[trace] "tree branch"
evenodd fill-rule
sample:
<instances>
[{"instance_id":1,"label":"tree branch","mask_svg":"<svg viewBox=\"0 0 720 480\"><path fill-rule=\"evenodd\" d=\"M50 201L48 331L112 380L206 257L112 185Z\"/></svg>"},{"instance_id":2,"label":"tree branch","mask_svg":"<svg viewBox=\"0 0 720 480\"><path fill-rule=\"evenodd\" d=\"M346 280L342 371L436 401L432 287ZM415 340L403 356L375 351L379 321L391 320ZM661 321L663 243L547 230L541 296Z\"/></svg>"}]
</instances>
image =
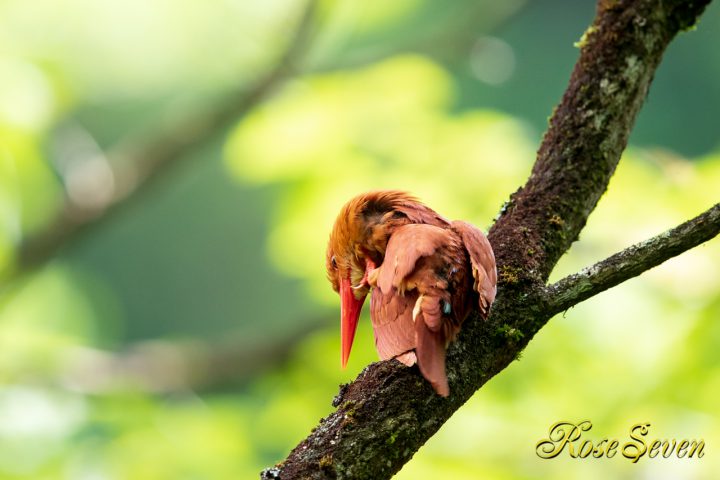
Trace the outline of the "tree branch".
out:
<instances>
[{"instance_id":1,"label":"tree branch","mask_svg":"<svg viewBox=\"0 0 720 480\"><path fill-rule=\"evenodd\" d=\"M692 26L710 0L600 0L594 21L581 41L581 54L560 105L555 109L531 175L524 187L514 193L488 234L498 261L499 282L498 295L487 323L474 314L466 321L457 341L448 349L447 368L451 391L448 399L437 396L415 367L409 369L392 360L368 365L354 382L343 386L332 404L339 408L324 419L278 466L262 471L263 479L322 479L326 478L387 479L397 472L441 425L493 376L510 364L553 313L545 301L545 282L560 257L576 239L611 178L665 48L677 33Z\"/></svg>"},{"instance_id":2,"label":"tree branch","mask_svg":"<svg viewBox=\"0 0 720 480\"><path fill-rule=\"evenodd\" d=\"M652 238L632 246L575 274L569 276L548 287L546 291L549 312L553 314L563 311L585 300L659 265L665 261L705 242L720 234L720 204L716 204L704 213L678 226Z\"/></svg>"},{"instance_id":3,"label":"tree branch","mask_svg":"<svg viewBox=\"0 0 720 480\"><path fill-rule=\"evenodd\" d=\"M326 318L315 318L302 322L297 329L278 338L269 338L249 345L247 339L233 338L233 335L220 341L174 341L160 340L139 342L128 346L121 352L111 352L83 347L69 350L69 360L60 371L61 382L74 390L88 394L105 394L126 390L129 384L138 391L154 393L168 393L191 390L197 392L239 385L285 362L292 351L292 347L328 323ZM56 382L57 378L49 379Z\"/></svg>"}]
</instances>

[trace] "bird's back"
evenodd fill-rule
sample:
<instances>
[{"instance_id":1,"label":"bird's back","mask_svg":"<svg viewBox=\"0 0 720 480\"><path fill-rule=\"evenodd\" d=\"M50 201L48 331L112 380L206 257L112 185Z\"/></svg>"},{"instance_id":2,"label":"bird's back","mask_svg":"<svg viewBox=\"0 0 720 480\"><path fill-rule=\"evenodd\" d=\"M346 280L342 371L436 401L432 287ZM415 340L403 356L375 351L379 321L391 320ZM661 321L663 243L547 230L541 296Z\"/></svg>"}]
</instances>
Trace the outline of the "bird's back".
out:
<instances>
[{"instance_id":1,"label":"bird's back","mask_svg":"<svg viewBox=\"0 0 720 480\"><path fill-rule=\"evenodd\" d=\"M384 359L397 357L406 364L412 364L416 358L423 374L433 385L439 393L446 395L449 391L445 374L445 350L447 345L455 336L472 307L477 296L473 289L473 277L469 255L461 235L453 228L410 224L397 229L390 238L383 263L374 274L371 282L374 287L371 300L371 315L378 354Z\"/></svg>"}]
</instances>

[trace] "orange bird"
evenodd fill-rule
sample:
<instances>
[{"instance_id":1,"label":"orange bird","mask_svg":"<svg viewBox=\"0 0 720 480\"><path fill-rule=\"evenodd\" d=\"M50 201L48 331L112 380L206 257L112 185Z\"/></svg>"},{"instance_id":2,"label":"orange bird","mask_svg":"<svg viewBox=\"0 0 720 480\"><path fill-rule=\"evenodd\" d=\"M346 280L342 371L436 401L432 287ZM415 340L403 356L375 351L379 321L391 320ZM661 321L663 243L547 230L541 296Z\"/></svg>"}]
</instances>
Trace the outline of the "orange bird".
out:
<instances>
[{"instance_id":1,"label":"orange bird","mask_svg":"<svg viewBox=\"0 0 720 480\"><path fill-rule=\"evenodd\" d=\"M471 224L461 221L450 222L409 194L398 191L375 191L358 195L343 206L331 232L326 255L327 275L334 289L341 296L341 365L345 368L350 353L360 313L366 297L371 290L371 317L377 352L383 360L394 358L408 366L417 363L421 372L440 396L448 396L449 389L445 368L445 349L455 337L473 307L486 319L496 294L496 267L493 251L485 235Z\"/></svg>"}]
</instances>

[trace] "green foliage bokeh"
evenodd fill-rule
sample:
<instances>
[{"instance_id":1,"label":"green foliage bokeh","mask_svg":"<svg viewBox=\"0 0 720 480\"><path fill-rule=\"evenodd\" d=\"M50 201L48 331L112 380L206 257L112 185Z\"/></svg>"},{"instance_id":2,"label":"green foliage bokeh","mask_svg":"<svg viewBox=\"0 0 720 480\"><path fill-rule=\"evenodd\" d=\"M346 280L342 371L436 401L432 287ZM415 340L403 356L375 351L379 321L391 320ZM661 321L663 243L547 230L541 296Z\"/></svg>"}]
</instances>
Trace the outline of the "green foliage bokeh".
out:
<instances>
[{"instance_id":1,"label":"green foliage bokeh","mask_svg":"<svg viewBox=\"0 0 720 480\"><path fill-rule=\"evenodd\" d=\"M411 191L443 214L488 228L503 203L528 175L546 118L561 92L576 54L572 47L592 15L591 2L534 4L454 1L455 15L441 1L322 3L323 27L306 73L290 80L280 91L203 148L134 207L63 251L46 266L0 289L0 479L227 479L256 477L260 469L278 462L327 413L336 390L376 358L369 321L362 321L347 371L339 369L337 301L323 274L325 241L336 212L349 197L367 189L396 188ZM533 340L520 359L476 394L428 443L397 476L405 479L468 478L712 478L720 463L711 450L720 442L720 362L715 352L720 341L720 244L714 240L554 318ZM0 4L0 279L14 270L20 241L46 227L59 210L63 196L65 155L99 155L116 140L216 99L273 63L302 4L288 0L268 2L123 2L15 0ZM704 137L706 109L720 108L715 91L687 91L677 101L662 82L696 75L671 48L629 148L609 188L579 239L552 274L555 280L681 222L716 203L720 175L720 152L716 137ZM708 446L703 459L645 459L634 465L622 458L540 460L533 450L553 422L593 420L590 438L626 438L631 424L651 422L651 438L703 438ZM504 45L479 59L512 54L515 71L502 84L487 84L452 41L444 48L423 44L423 34L469 28L469 42L484 38L474 49ZM720 81L720 64L707 43L682 37L677 50L696 49L702 83ZM699 105L691 118L672 118L678 138L669 138L655 105ZM276 353L212 364L205 357L219 346ZM719 11L708 12L697 33L718 40ZM549 45L563 45L538 54L548 69L526 70L540 60L528 57L546 33ZM482 7L484 32L476 32L461 13ZM272 347L303 328L312 331L277 353ZM155 371L141 362L156 358ZM249 371L238 379L226 372Z\"/></svg>"}]
</instances>

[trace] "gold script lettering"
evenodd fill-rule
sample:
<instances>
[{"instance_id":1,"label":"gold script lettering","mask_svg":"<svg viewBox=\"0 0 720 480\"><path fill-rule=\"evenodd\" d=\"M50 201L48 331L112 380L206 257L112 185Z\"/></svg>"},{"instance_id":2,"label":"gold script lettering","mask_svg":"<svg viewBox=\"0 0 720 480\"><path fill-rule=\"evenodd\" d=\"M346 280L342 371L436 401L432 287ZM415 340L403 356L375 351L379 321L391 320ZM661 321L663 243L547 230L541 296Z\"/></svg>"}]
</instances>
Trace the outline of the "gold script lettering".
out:
<instances>
[{"instance_id":1,"label":"gold script lettering","mask_svg":"<svg viewBox=\"0 0 720 480\"><path fill-rule=\"evenodd\" d=\"M589 421L585 421L575 424L570 422L560 421L551 426L548 438L539 441L536 446L536 453L540 458L549 459L558 456L567 444L570 455L575 458L578 457L572 444L581 437L581 432L590 430L593 424Z\"/></svg>"},{"instance_id":2,"label":"gold script lettering","mask_svg":"<svg viewBox=\"0 0 720 480\"><path fill-rule=\"evenodd\" d=\"M624 445L622 449L622 453L624 457L631 459L634 464L647 452L647 448L642 437L647 435L650 424L636 424L631 429L630 436L635 442L629 442Z\"/></svg>"},{"instance_id":3,"label":"gold script lettering","mask_svg":"<svg viewBox=\"0 0 720 480\"><path fill-rule=\"evenodd\" d=\"M704 440L701 439L699 443L694 440L691 441L690 446L690 450L688 454L688 458L691 458L697 451L697 457L701 459L704 455Z\"/></svg>"}]
</instances>

